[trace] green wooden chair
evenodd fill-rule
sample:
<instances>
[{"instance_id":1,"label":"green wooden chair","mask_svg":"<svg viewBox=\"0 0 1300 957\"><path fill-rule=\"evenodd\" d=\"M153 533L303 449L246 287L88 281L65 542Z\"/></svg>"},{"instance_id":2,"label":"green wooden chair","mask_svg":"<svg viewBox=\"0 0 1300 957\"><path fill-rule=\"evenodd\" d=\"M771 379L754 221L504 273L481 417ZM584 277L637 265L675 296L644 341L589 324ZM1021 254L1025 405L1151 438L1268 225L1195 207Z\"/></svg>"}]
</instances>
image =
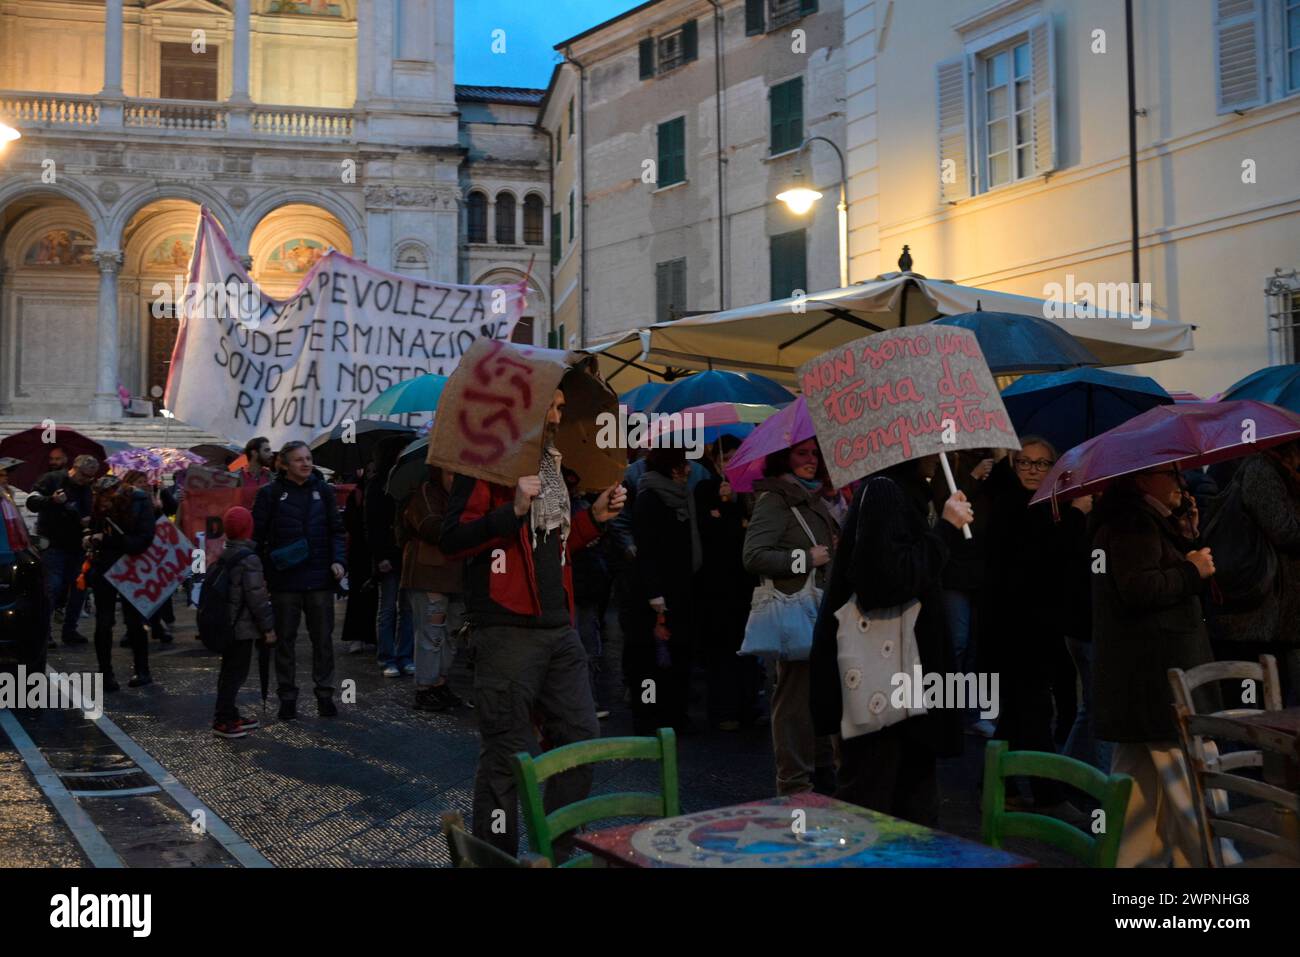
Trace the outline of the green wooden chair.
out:
<instances>
[{"instance_id":1,"label":"green wooden chair","mask_svg":"<svg viewBox=\"0 0 1300 957\"><path fill-rule=\"evenodd\" d=\"M1035 751L1010 751L1006 741L990 740L986 747L982 805L982 841L999 849L1007 837L1021 837L1040 841L1060 848L1089 866L1114 868L1116 862L1133 779L1125 774L1106 775L1092 766L1064 755ZM1104 828L1100 834L1092 835L1049 815L1008 811L1005 806L1005 780L1014 776L1046 778L1073 786L1097 799L1104 814Z\"/></svg>"},{"instance_id":2,"label":"green wooden chair","mask_svg":"<svg viewBox=\"0 0 1300 957\"><path fill-rule=\"evenodd\" d=\"M453 867L460 868L551 868L551 862L545 858L530 853L516 859L493 845L474 836L466 830L463 818L459 812L444 813L441 818L442 829L446 840Z\"/></svg>"},{"instance_id":3,"label":"green wooden chair","mask_svg":"<svg viewBox=\"0 0 1300 957\"><path fill-rule=\"evenodd\" d=\"M559 747L535 757L524 751L514 755L514 769L532 850L557 865L553 843L555 839L583 825L619 817L661 818L678 816L680 812L675 734L671 728L660 728L656 737L619 737L589 740ZM544 810L542 784L549 778L576 767L604 761L627 759L654 760L660 762L661 793L630 792L596 795L546 814ZM572 856L561 867L587 867L594 863L590 854Z\"/></svg>"}]
</instances>

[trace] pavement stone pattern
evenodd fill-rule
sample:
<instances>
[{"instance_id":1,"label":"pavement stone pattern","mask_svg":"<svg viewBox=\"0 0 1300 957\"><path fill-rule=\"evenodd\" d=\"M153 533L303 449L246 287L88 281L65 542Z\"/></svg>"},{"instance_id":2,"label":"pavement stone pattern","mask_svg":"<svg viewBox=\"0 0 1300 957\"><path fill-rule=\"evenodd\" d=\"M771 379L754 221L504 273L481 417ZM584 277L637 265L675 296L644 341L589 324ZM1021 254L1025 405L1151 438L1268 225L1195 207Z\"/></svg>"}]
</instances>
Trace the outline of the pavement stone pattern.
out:
<instances>
[{"instance_id":1,"label":"pavement stone pattern","mask_svg":"<svg viewBox=\"0 0 1300 957\"><path fill-rule=\"evenodd\" d=\"M242 740L215 739L210 732L219 659L196 640L192 611L177 599L174 643L150 642L154 685L139 689L126 688L131 653L115 643L113 655L123 690L107 697L104 713L274 865L285 867L401 867L450 865L439 821L441 813L457 809L469 822L479 741L474 710L427 714L410 708L414 690L412 678L383 678L372 654L350 655L335 641L338 680L355 680L356 703L341 703L337 719L318 718L310 691L309 643L304 630L299 636L299 718L289 723L277 720L272 667L270 699L262 711L256 661L239 700L240 713L258 715L263 727ZM771 796L775 775L767 726L730 733L710 729L678 738L681 801L684 814ZM81 853L12 751L0 746L0 863L75 867ZM985 739L969 736L964 757L942 762L940 828L973 840L979 837L979 773ZM647 762L619 762L597 767L594 791L658 789L655 767ZM87 645L50 649L50 665L60 671L94 670L94 651ZM606 737L632 733L628 706L616 703L602 729ZM1053 866L1071 863L1063 856L1035 845L1012 843L1007 848ZM472 679L461 654L451 677L453 690L472 699ZM697 682L694 718L705 729L702 682ZM338 604L335 635L341 630L344 604ZM168 860L160 850L156 866L186 862ZM617 659L617 646L606 648L607 657Z\"/></svg>"}]
</instances>

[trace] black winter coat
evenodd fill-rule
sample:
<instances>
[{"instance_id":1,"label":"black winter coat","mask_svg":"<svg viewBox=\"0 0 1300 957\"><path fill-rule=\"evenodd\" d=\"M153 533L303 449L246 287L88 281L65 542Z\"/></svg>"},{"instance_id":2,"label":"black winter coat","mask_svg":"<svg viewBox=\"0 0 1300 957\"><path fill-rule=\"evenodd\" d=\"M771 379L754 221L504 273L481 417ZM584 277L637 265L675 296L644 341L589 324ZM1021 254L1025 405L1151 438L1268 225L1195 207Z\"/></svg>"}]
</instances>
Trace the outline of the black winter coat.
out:
<instances>
[{"instance_id":1,"label":"black winter coat","mask_svg":"<svg viewBox=\"0 0 1300 957\"><path fill-rule=\"evenodd\" d=\"M816 735L839 734L842 706L837 657L837 610L855 595L862 610L891 607L919 598L921 608L916 623L916 637L923 673L947 674L954 670L954 656L942 600L942 573L953 543L960 533L944 520L931 527L928 521L930 490L912 463L904 463L868 479L859 490L847 516L815 628L811 664L811 703ZM962 739L959 714L956 709L937 709L897 724L905 740L944 756L961 754Z\"/></svg>"},{"instance_id":2,"label":"black winter coat","mask_svg":"<svg viewBox=\"0 0 1300 957\"><path fill-rule=\"evenodd\" d=\"M260 548L268 584L272 592L296 592L333 589L335 582L330 565L346 563L345 535L333 487L317 474L313 474L302 486L282 475L258 490L254 503L254 539ZM269 552L304 538L308 541L309 555L306 561L284 571L277 570Z\"/></svg>"},{"instance_id":3,"label":"black winter coat","mask_svg":"<svg viewBox=\"0 0 1300 957\"><path fill-rule=\"evenodd\" d=\"M1106 492L1093 512L1093 548L1104 551L1106 572L1092 575L1093 614L1095 730L1100 739L1117 742L1169 742L1177 739L1167 670L1172 667L1187 669L1213 660L1199 596L1203 585L1195 566L1184 557L1197 543L1185 539L1170 520L1160 515L1140 494L1130 490L1116 489Z\"/></svg>"},{"instance_id":4,"label":"black winter coat","mask_svg":"<svg viewBox=\"0 0 1300 957\"><path fill-rule=\"evenodd\" d=\"M367 482L364 492L364 508L363 512L366 537L370 551L373 570L377 575L379 562L390 561L394 571L400 571L402 551L396 540L396 524L397 512L396 501L385 492L386 478L377 475Z\"/></svg>"},{"instance_id":5,"label":"black winter coat","mask_svg":"<svg viewBox=\"0 0 1300 957\"><path fill-rule=\"evenodd\" d=\"M622 611L631 627L627 641L649 640L656 614L648 603L652 598L663 597L667 608L666 623L674 638L686 638L690 632L692 587L692 555L689 519L683 520L652 489L641 489L633 505L632 528L637 552Z\"/></svg>"},{"instance_id":6,"label":"black winter coat","mask_svg":"<svg viewBox=\"0 0 1300 957\"><path fill-rule=\"evenodd\" d=\"M118 529L102 518L91 531L104 534L104 538L95 548L95 555L92 565L93 569L101 574L109 569L124 555L139 555L148 550L153 542L156 519L151 497L147 492L137 489L131 491L129 505L125 519L117 521Z\"/></svg>"},{"instance_id":7,"label":"black winter coat","mask_svg":"<svg viewBox=\"0 0 1300 957\"><path fill-rule=\"evenodd\" d=\"M90 516L93 502L93 492L90 485L78 485L72 481L66 470L51 471L41 477L34 486L26 501L26 507L37 516L36 533L48 539L52 546L73 551L80 551L84 531L80 519ZM52 496L60 490L65 491L66 501L61 504L53 501Z\"/></svg>"}]
</instances>

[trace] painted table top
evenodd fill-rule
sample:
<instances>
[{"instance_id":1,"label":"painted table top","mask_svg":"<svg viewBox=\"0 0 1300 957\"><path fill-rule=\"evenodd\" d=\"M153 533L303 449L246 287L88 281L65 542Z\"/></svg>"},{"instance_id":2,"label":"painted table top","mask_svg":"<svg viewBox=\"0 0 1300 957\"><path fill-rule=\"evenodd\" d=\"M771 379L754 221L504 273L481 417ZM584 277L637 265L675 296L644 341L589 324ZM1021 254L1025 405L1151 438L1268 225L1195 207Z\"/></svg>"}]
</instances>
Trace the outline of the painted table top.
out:
<instances>
[{"instance_id":1,"label":"painted table top","mask_svg":"<svg viewBox=\"0 0 1300 957\"><path fill-rule=\"evenodd\" d=\"M1300 736L1300 706L1278 710L1264 711L1254 714L1237 716L1235 720L1264 727L1290 735Z\"/></svg>"},{"instance_id":2,"label":"painted table top","mask_svg":"<svg viewBox=\"0 0 1300 957\"><path fill-rule=\"evenodd\" d=\"M811 792L575 835L577 845L612 865L649 868L666 867L710 868L777 867L932 867L999 868L1037 866L1032 860Z\"/></svg>"}]
</instances>

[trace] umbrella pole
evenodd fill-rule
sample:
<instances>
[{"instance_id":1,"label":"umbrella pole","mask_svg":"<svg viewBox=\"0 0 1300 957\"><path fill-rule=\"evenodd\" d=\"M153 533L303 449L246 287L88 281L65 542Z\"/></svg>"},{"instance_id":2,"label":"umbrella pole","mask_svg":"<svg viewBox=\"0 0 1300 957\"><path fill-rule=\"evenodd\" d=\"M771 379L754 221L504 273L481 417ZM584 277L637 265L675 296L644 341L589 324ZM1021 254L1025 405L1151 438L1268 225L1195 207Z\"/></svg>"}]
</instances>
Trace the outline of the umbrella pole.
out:
<instances>
[{"instance_id":1,"label":"umbrella pole","mask_svg":"<svg viewBox=\"0 0 1300 957\"><path fill-rule=\"evenodd\" d=\"M940 451L939 459L950 493L954 494L958 491L955 481L946 453ZM965 524L962 528L963 537L967 540L971 540L973 536L969 526Z\"/></svg>"}]
</instances>

